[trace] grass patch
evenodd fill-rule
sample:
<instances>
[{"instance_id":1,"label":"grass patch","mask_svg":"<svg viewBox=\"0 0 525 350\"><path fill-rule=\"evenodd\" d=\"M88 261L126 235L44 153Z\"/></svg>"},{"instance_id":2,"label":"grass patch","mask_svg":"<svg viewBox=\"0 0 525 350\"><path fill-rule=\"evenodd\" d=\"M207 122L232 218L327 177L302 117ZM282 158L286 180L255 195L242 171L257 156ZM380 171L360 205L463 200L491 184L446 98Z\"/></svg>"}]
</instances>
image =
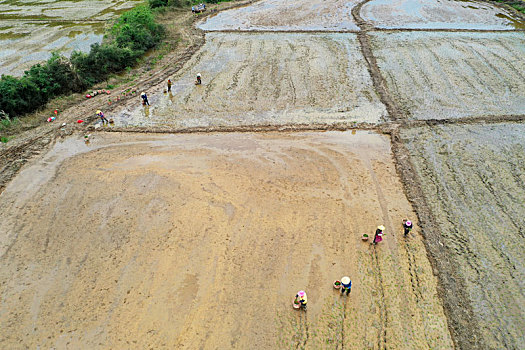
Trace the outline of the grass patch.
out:
<instances>
[{"instance_id":1,"label":"grass patch","mask_svg":"<svg viewBox=\"0 0 525 350\"><path fill-rule=\"evenodd\" d=\"M5 119L1 119L0 122L0 132L3 132L13 127L14 127L21 123L20 122L18 118L12 118L14 119L7 118Z\"/></svg>"}]
</instances>

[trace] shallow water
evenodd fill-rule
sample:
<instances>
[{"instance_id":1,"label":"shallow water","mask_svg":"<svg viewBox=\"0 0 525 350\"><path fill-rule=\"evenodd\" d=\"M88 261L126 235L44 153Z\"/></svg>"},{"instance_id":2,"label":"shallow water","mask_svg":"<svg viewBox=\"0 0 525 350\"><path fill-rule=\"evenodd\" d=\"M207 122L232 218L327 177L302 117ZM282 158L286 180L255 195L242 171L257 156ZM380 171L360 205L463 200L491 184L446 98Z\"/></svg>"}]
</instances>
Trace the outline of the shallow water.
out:
<instances>
[{"instance_id":1,"label":"shallow water","mask_svg":"<svg viewBox=\"0 0 525 350\"><path fill-rule=\"evenodd\" d=\"M433 0L373 0L362 7L361 15L364 19L372 22L376 27L383 28L434 29L485 29L494 30L525 29L525 24L513 15L495 6L489 4L471 1Z\"/></svg>"},{"instance_id":2,"label":"shallow water","mask_svg":"<svg viewBox=\"0 0 525 350\"><path fill-rule=\"evenodd\" d=\"M50 58L52 50L68 56L74 50L89 51L91 44L102 42L104 31L110 20L116 18L121 12L134 6L142 1L136 0L107 0L95 1L91 0L27 2L8 0L0 0L0 74L20 75L32 65Z\"/></svg>"},{"instance_id":3,"label":"shallow water","mask_svg":"<svg viewBox=\"0 0 525 350\"><path fill-rule=\"evenodd\" d=\"M349 30L356 31L360 29L354 22L351 13L352 8L357 4L357 0L348 1L344 0L337 0L329 2L318 0L300 0L296 1L286 0L264 0L251 5L221 12L214 16L211 16L199 25L201 29L210 31L221 30L267 30L271 31L286 30L318 31L329 30Z\"/></svg>"},{"instance_id":4,"label":"shallow water","mask_svg":"<svg viewBox=\"0 0 525 350\"><path fill-rule=\"evenodd\" d=\"M315 123L331 124L345 122L361 122L376 123L386 118L386 109L375 92L355 34L347 33L306 34L301 33L208 33L205 45L176 76L169 77L173 83L171 95L160 91L148 91L150 107L142 108L138 96L136 108L119 112L114 118L116 126L164 127L177 128L252 125L278 125L294 123L306 124ZM202 74L203 84L199 86L193 84L198 73Z\"/></svg>"},{"instance_id":5,"label":"shallow water","mask_svg":"<svg viewBox=\"0 0 525 350\"><path fill-rule=\"evenodd\" d=\"M525 320L522 308L525 303L525 246L524 242L525 222L525 212L523 204L525 200L525 124L503 123L499 124L425 127L406 130L402 133L410 151L416 170L422 181L422 188L439 228L450 259L456 263L465 279L466 290L487 348L496 349L523 349L525 345L524 329Z\"/></svg>"},{"instance_id":6,"label":"shallow water","mask_svg":"<svg viewBox=\"0 0 525 350\"><path fill-rule=\"evenodd\" d=\"M525 114L525 34L519 32L473 33L413 32L399 33L371 33L372 42L379 66L390 90L401 107L414 119L440 119L518 114Z\"/></svg>"}]
</instances>

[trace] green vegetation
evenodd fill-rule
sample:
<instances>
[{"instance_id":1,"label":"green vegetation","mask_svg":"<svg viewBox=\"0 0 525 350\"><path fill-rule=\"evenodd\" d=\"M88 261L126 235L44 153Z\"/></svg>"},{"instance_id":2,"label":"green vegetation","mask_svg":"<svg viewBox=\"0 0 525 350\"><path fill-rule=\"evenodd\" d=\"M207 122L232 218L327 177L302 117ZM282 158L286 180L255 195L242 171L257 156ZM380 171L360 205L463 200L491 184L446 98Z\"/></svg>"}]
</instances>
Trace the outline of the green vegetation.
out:
<instances>
[{"instance_id":1,"label":"green vegetation","mask_svg":"<svg viewBox=\"0 0 525 350\"><path fill-rule=\"evenodd\" d=\"M0 131L2 131L9 128L10 127L19 123L19 120L16 118L12 119L6 118L0 120Z\"/></svg>"},{"instance_id":2,"label":"green vegetation","mask_svg":"<svg viewBox=\"0 0 525 350\"><path fill-rule=\"evenodd\" d=\"M515 4L510 4L510 6L511 6L520 12L525 14L525 5L520 3L513 3Z\"/></svg>"},{"instance_id":3,"label":"green vegetation","mask_svg":"<svg viewBox=\"0 0 525 350\"><path fill-rule=\"evenodd\" d=\"M496 2L501 3L508 5L512 7L518 11L524 14L525 14L525 2L520 0L495 0Z\"/></svg>"},{"instance_id":4,"label":"green vegetation","mask_svg":"<svg viewBox=\"0 0 525 350\"><path fill-rule=\"evenodd\" d=\"M0 110L0 132L6 131L7 130L14 126L16 126L20 123L18 118L10 119L4 112L3 114ZM0 142L3 143L7 143L9 139L7 136L1 136L0 134Z\"/></svg>"},{"instance_id":5,"label":"green vegetation","mask_svg":"<svg viewBox=\"0 0 525 350\"><path fill-rule=\"evenodd\" d=\"M54 53L47 62L33 66L20 78L4 75L0 78L0 112L0 120L21 116L34 111L42 107L50 100L56 97L73 92L81 92L94 84L105 80L111 74L120 72L134 65L145 52L158 44L164 36L164 28L156 22L150 7L146 6L139 6L122 14L109 31L106 43L92 45L89 53L73 52L70 59Z\"/></svg>"},{"instance_id":6,"label":"green vegetation","mask_svg":"<svg viewBox=\"0 0 525 350\"><path fill-rule=\"evenodd\" d=\"M149 6L152 8L173 7L181 7L190 5L193 2L189 0L149 0Z\"/></svg>"}]
</instances>

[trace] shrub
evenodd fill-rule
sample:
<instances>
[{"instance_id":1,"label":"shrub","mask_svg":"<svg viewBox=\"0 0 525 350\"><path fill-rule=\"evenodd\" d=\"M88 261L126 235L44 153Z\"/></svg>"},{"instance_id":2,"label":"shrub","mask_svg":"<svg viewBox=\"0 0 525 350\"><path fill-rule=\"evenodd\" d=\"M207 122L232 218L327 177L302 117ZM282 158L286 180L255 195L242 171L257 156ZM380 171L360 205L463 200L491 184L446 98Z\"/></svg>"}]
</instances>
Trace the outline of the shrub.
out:
<instances>
[{"instance_id":1,"label":"shrub","mask_svg":"<svg viewBox=\"0 0 525 350\"><path fill-rule=\"evenodd\" d=\"M0 79L0 113L0 119L6 119L5 114L14 117L34 111L43 106L54 97L72 92L79 92L94 84L106 79L109 74L116 73L134 65L139 57L147 50L155 46L164 37L164 28L155 22L150 8L146 6L139 6L123 14L110 30L110 43L92 45L89 53L73 52L69 60L55 53L43 64L34 65L19 78L3 75Z\"/></svg>"},{"instance_id":2,"label":"shrub","mask_svg":"<svg viewBox=\"0 0 525 350\"><path fill-rule=\"evenodd\" d=\"M18 78L3 75L0 81L0 110L12 116L20 115L35 110L38 106L42 105L41 96L36 85L34 84L28 79L26 77Z\"/></svg>"},{"instance_id":3,"label":"shrub","mask_svg":"<svg viewBox=\"0 0 525 350\"><path fill-rule=\"evenodd\" d=\"M82 86L87 87L104 80L109 74L119 72L134 65L138 57L142 55L146 50L155 46L162 38L164 34L164 27L155 23L153 14L149 8L144 6L139 6L123 14L113 26L110 32L111 39L110 43L101 44L93 44L89 53L73 52L71 57L71 61L81 80Z\"/></svg>"},{"instance_id":4,"label":"shrub","mask_svg":"<svg viewBox=\"0 0 525 350\"><path fill-rule=\"evenodd\" d=\"M69 60L64 57L59 56L57 53L53 53L51 58L43 65L37 64L25 72L24 76L35 84L38 88L44 100L49 96L55 96L71 92L72 91L80 91L79 78L75 73Z\"/></svg>"},{"instance_id":5,"label":"shrub","mask_svg":"<svg viewBox=\"0 0 525 350\"><path fill-rule=\"evenodd\" d=\"M81 83L69 61L65 58L53 52L52 56L46 63L34 65L19 78L4 75L0 80L0 110L5 112L7 115L16 116L33 111L46 104L48 101L56 96L74 91L80 91Z\"/></svg>"},{"instance_id":6,"label":"shrub","mask_svg":"<svg viewBox=\"0 0 525 350\"><path fill-rule=\"evenodd\" d=\"M149 4L150 8L155 8L168 6L168 0L149 0Z\"/></svg>"},{"instance_id":7,"label":"shrub","mask_svg":"<svg viewBox=\"0 0 525 350\"><path fill-rule=\"evenodd\" d=\"M175 7L180 7L187 6L191 4L191 0L168 0L168 6Z\"/></svg>"},{"instance_id":8,"label":"shrub","mask_svg":"<svg viewBox=\"0 0 525 350\"><path fill-rule=\"evenodd\" d=\"M153 14L149 8L145 6L139 6L123 14L113 26L110 32L114 39L114 43L121 48L129 48L141 54L153 47L164 37L164 28L155 22Z\"/></svg>"},{"instance_id":9,"label":"shrub","mask_svg":"<svg viewBox=\"0 0 525 350\"><path fill-rule=\"evenodd\" d=\"M71 61L81 80L81 86L87 87L103 80L111 73L115 73L133 65L136 61L138 55L128 48L121 48L113 44L93 44L89 53L74 52L71 57Z\"/></svg>"}]
</instances>

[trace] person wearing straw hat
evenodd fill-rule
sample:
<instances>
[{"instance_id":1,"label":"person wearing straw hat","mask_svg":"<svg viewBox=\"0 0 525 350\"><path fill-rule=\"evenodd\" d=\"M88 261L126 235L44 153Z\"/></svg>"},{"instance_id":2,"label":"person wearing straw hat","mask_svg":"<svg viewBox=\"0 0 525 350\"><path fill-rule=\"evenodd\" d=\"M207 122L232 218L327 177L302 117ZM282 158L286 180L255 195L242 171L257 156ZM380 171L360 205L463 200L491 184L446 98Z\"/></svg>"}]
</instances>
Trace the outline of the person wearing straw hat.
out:
<instances>
[{"instance_id":1,"label":"person wearing straw hat","mask_svg":"<svg viewBox=\"0 0 525 350\"><path fill-rule=\"evenodd\" d=\"M307 297L306 293L302 290L298 292L295 297L295 301L296 303L298 302L302 308L306 310L307 301Z\"/></svg>"},{"instance_id":2,"label":"person wearing straw hat","mask_svg":"<svg viewBox=\"0 0 525 350\"><path fill-rule=\"evenodd\" d=\"M143 100L143 104L144 106L147 105L149 106L150 105L146 94L144 91L142 94L141 92L141 97Z\"/></svg>"},{"instance_id":3,"label":"person wearing straw hat","mask_svg":"<svg viewBox=\"0 0 525 350\"><path fill-rule=\"evenodd\" d=\"M109 122L106 118L101 110L99 110L95 113L100 117L102 124L103 126L105 123L109 123Z\"/></svg>"},{"instance_id":4,"label":"person wearing straw hat","mask_svg":"<svg viewBox=\"0 0 525 350\"><path fill-rule=\"evenodd\" d=\"M383 232L385 228L383 225L381 225L377 227L374 238L372 244L374 244L374 245L382 241L383 237Z\"/></svg>"},{"instance_id":5,"label":"person wearing straw hat","mask_svg":"<svg viewBox=\"0 0 525 350\"><path fill-rule=\"evenodd\" d=\"M350 294L351 290L352 283L349 277L347 276L346 276L341 279L341 294L343 294L344 296L345 291L347 296Z\"/></svg>"},{"instance_id":6,"label":"person wearing straw hat","mask_svg":"<svg viewBox=\"0 0 525 350\"><path fill-rule=\"evenodd\" d=\"M412 222L410 220L406 219L403 220L404 234L405 238L411 230L412 230L413 226Z\"/></svg>"}]
</instances>

